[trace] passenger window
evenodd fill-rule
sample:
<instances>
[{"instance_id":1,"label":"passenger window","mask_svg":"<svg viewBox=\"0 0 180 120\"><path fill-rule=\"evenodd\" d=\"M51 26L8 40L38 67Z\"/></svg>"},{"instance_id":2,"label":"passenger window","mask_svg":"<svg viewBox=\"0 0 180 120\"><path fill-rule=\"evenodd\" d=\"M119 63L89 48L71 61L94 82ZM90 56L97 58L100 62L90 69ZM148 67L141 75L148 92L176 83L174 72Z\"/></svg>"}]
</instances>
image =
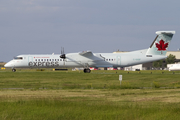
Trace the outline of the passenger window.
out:
<instances>
[{"instance_id":1,"label":"passenger window","mask_svg":"<svg viewBox=\"0 0 180 120\"><path fill-rule=\"evenodd\" d=\"M37 60L40 61L40 59Z\"/></svg>"},{"instance_id":2,"label":"passenger window","mask_svg":"<svg viewBox=\"0 0 180 120\"><path fill-rule=\"evenodd\" d=\"M43 60L46 61L46 59Z\"/></svg>"},{"instance_id":3,"label":"passenger window","mask_svg":"<svg viewBox=\"0 0 180 120\"><path fill-rule=\"evenodd\" d=\"M40 60L43 61L43 59Z\"/></svg>"}]
</instances>

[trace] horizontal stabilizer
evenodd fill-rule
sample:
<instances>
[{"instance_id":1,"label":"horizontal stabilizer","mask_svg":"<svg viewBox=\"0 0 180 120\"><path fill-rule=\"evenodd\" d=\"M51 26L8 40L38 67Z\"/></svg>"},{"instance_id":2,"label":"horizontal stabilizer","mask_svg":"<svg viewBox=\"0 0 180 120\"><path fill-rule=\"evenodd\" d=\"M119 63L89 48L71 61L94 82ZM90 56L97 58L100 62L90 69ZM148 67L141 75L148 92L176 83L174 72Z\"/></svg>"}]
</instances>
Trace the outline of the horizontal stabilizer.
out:
<instances>
[{"instance_id":1,"label":"horizontal stabilizer","mask_svg":"<svg viewBox=\"0 0 180 120\"><path fill-rule=\"evenodd\" d=\"M175 34L175 31L157 31L156 33L157 35L164 34L173 34L171 35Z\"/></svg>"}]
</instances>

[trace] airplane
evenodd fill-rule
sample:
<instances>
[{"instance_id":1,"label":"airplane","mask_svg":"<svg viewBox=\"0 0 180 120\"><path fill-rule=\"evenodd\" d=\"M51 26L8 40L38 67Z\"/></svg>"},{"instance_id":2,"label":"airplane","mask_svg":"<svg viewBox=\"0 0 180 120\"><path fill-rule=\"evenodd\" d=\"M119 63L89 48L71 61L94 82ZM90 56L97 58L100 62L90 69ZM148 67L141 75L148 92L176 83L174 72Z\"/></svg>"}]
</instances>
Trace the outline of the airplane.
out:
<instances>
[{"instance_id":1,"label":"airplane","mask_svg":"<svg viewBox=\"0 0 180 120\"><path fill-rule=\"evenodd\" d=\"M166 53L172 38L175 33L175 31L157 31L156 33L157 35L153 42L148 49L139 50L125 53L93 53L90 51L84 51L77 53L71 53L65 54L63 48L63 53L61 49L61 56L60 54L56 54L48 55L44 54L34 55L36 54L28 55L19 55L9 62L4 65L4 67L11 68L13 72L15 72L17 67L18 68L51 68L72 67L83 67L84 71L84 73L89 73L91 72L90 67L96 67L94 68L102 67L106 68L111 67L125 67L155 61L167 58Z\"/></svg>"}]
</instances>

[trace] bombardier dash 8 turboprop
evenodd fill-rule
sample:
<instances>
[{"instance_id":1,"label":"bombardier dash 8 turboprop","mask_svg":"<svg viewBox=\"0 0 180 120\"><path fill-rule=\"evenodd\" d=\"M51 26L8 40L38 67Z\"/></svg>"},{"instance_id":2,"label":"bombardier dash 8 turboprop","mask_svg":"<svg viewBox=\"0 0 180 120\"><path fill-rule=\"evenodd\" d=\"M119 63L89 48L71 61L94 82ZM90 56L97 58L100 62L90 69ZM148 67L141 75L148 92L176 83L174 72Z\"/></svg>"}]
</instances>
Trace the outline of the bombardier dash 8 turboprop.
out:
<instances>
[{"instance_id":1,"label":"bombardier dash 8 turboprop","mask_svg":"<svg viewBox=\"0 0 180 120\"><path fill-rule=\"evenodd\" d=\"M5 67L11 67L13 72L17 71L16 70L15 68L50 68L71 67L83 67L84 69L84 73L90 73L90 71L89 67L123 67L130 66L138 64L160 60L166 58L166 53L172 38L175 33L175 31L157 31L156 33L157 35L155 39L148 49L146 49L135 51L124 53L93 53L90 51L85 51L77 53L72 53L57 55L51 54L53 55L20 55L16 57L5 65Z\"/></svg>"}]
</instances>

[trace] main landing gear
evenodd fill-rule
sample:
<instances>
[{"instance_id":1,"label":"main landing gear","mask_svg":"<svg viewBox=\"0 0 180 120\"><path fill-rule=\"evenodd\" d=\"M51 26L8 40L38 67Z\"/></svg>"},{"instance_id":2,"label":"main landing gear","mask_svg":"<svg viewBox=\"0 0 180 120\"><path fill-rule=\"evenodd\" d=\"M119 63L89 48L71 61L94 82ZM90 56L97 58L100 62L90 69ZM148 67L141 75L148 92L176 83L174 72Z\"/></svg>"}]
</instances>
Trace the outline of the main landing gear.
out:
<instances>
[{"instance_id":1,"label":"main landing gear","mask_svg":"<svg viewBox=\"0 0 180 120\"><path fill-rule=\"evenodd\" d=\"M16 72L16 68L15 70L13 67L12 72Z\"/></svg>"},{"instance_id":2,"label":"main landing gear","mask_svg":"<svg viewBox=\"0 0 180 120\"><path fill-rule=\"evenodd\" d=\"M84 71L84 73L90 73L92 71L88 68L85 68Z\"/></svg>"}]
</instances>

